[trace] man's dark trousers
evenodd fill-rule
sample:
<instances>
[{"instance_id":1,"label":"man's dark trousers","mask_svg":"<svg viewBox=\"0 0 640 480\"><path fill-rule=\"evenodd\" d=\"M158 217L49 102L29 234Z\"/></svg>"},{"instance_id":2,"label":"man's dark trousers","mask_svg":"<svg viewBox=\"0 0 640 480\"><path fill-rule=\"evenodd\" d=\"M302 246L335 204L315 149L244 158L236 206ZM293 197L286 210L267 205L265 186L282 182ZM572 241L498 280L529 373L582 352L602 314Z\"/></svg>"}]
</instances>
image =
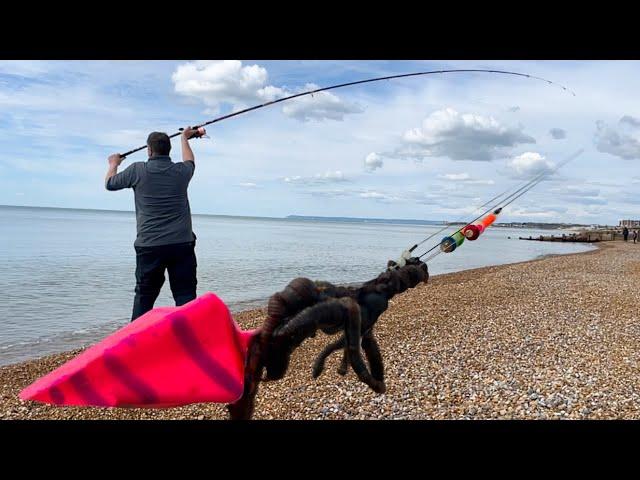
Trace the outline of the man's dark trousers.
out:
<instances>
[{"instance_id":1,"label":"man's dark trousers","mask_svg":"<svg viewBox=\"0 0 640 480\"><path fill-rule=\"evenodd\" d=\"M196 287L197 283L196 274L197 263L195 253L195 241L186 243L148 247L142 247L136 246L136 286L132 317L132 321L152 309L165 280L165 269L168 271L170 286L176 306L182 305L196 298Z\"/></svg>"}]
</instances>

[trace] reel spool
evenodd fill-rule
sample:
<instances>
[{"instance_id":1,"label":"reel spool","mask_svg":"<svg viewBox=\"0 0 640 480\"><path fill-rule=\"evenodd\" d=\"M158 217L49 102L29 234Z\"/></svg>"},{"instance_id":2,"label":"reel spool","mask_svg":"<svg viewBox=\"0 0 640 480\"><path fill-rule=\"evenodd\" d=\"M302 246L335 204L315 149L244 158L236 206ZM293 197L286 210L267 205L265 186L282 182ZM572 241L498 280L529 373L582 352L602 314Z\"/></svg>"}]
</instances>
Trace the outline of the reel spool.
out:
<instances>
[{"instance_id":1,"label":"reel spool","mask_svg":"<svg viewBox=\"0 0 640 480\"><path fill-rule=\"evenodd\" d=\"M200 138L204 137L208 138L206 135L206 131L204 127L199 127L195 130L197 131L188 139L196 138ZM180 128L179 131L184 131L184 128Z\"/></svg>"},{"instance_id":2,"label":"reel spool","mask_svg":"<svg viewBox=\"0 0 640 480\"><path fill-rule=\"evenodd\" d=\"M472 224L465 226L461 231L466 239L473 241L477 239L488 227L494 223L500 213L502 209L499 208L490 213L480 220Z\"/></svg>"},{"instance_id":3,"label":"reel spool","mask_svg":"<svg viewBox=\"0 0 640 480\"><path fill-rule=\"evenodd\" d=\"M467 240L472 241L476 240L480 235L484 229L483 227L481 231L481 226L477 224L472 224L465 226L462 230L463 234Z\"/></svg>"},{"instance_id":4,"label":"reel spool","mask_svg":"<svg viewBox=\"0 0 640 480\"><path fill-rule=\"evenodd\" d=\"M454 234L443 238L440 244L440 249L445 253L451 253L464 242L465 237L460 230Z\"/></svg>"}]
</instances>

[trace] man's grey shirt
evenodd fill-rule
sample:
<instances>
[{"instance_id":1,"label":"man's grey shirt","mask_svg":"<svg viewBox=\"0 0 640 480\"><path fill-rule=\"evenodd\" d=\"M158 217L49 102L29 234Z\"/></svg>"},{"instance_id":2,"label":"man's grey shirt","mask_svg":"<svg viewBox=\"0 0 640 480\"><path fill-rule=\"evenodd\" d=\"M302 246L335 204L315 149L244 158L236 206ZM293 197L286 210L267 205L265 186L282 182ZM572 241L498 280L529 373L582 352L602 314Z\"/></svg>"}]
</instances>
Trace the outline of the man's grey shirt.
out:
<instances>
[{"instance_id":1,"label":"man's grey shirt","mask_svg":"<svg viewBox=\"0 0 640 480\"><path fill-rule=\"evenodd\" d=\"M146 162L136 162L107 180L106 185L107 190L118 190L131 187L134 191L137 226L137 238L133 245L144 247L165 245L190 242L196 240L192 228L190 208L187 193L188 186L195 169L195 163L191 161L174 163L169 156L153 156Z\"/></svg>"}]
</instances>

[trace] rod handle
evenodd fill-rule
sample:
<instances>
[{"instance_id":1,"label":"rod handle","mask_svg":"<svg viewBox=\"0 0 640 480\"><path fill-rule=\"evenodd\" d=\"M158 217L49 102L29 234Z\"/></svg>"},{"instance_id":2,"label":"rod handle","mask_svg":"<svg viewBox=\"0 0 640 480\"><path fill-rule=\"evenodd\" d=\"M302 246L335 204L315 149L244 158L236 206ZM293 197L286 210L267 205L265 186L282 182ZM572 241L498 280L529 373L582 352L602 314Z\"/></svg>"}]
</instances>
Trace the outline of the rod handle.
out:
<instances>
[{"instance_id":1,"label":"rod handle","mask_svg":"<svg viewBox=\"0 0 640 480\"><path fill-rule=\"evenodd\" d=\"M196 138L200 138L206 135L206 131L203 127L199 126L195 126L197 127L191 127L197 131L188 139ZM179 131L182 132L184 131L184 128L179 128Z\"/></svg>"}]
</instances>

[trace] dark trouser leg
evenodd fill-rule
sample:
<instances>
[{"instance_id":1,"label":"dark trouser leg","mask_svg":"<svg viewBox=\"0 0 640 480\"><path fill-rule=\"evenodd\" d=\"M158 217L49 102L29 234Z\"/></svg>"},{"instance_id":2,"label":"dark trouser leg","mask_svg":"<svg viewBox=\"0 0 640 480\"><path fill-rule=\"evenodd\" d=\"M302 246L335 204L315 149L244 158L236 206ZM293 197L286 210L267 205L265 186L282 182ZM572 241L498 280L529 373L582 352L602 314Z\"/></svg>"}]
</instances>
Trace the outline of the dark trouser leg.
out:
<instances>
[{"instance_id":1,"label":"dark trouser leg","mask_svg":"<svg viewBox=\"0 0 640 480\"><path fill-rule=\"evenodd\" d=\"M136 247L136 285L132 316L132 321L144 314L153 308L155 301L159 294L165 279L164 274L165 266L162 251L157 247Z\"/></svg>"},{"instance_id":2,"label":"dark trouser leg","mask_svg":"<svg viewBox=\"0 0 640 480\"><path fill-rule=\"evenodd\" d=\"M195 241L187 244L172 245L170 259L167 266L169 277L170 286L176 306L181 306L196 298L196 292L197 280L196 275L197 263L195 253Z\"/></svg>"}]
</instances>

